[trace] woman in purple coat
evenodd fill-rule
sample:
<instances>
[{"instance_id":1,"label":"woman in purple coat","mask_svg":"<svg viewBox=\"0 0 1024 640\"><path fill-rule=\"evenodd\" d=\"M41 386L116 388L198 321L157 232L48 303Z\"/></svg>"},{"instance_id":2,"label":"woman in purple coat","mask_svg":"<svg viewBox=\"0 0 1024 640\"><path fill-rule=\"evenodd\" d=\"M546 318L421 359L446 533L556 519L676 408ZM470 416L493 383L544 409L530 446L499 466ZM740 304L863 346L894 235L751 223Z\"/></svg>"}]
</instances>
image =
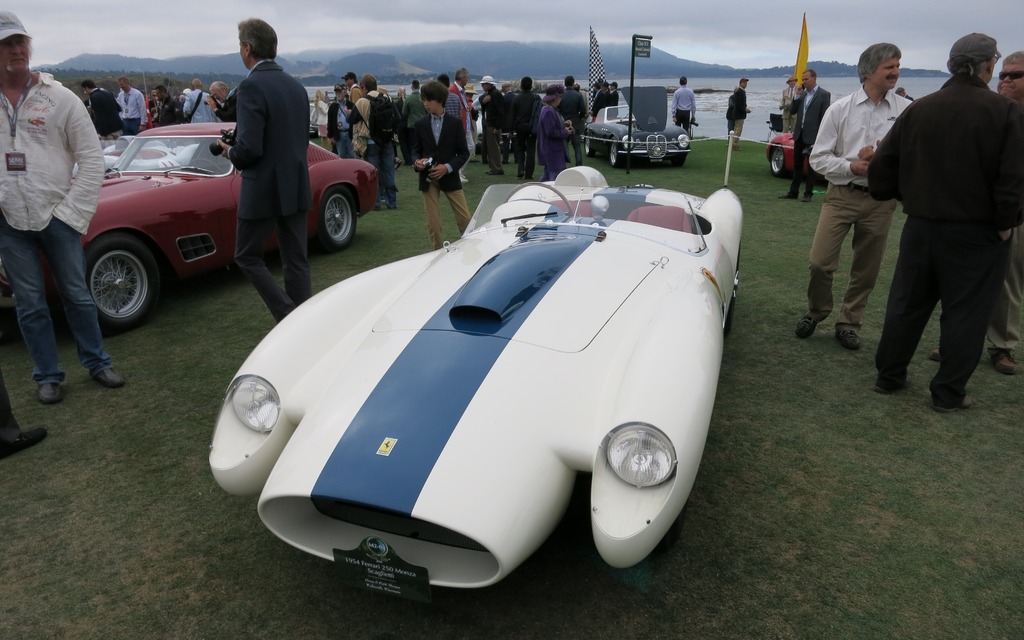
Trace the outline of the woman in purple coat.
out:
<instances>
[{"instance_id":1,"label":"woman in purple coat","mask_svg":"<svg viewBox=\"0 0 1024 640\"><path fill-rule=\"evenodd\" d=\"M544 171L540 181L553 181L561 171L565 169L567 158L565 141L572 133L572 124L564 120L557 110L564 90L562 84L549 84L546 89L543 99L544 105L540 113L538 123L538 151L539 163L544 166Z\"/></svg>"}]
</instances>

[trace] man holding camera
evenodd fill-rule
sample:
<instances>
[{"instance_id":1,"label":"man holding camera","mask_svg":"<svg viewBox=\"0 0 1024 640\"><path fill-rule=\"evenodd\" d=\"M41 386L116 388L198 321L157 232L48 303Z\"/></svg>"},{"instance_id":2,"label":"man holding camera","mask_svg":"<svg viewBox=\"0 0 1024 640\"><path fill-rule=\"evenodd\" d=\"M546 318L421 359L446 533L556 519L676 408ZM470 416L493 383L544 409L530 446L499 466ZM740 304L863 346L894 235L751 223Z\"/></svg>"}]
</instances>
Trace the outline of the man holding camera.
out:
<instances>
[{"instance_id":1,"label":"man holding camera","mask_svg":"<svg viewBox=\"0 0 1024 640\"><path fill-rule=\"evenodd\" d=\"M429 81L422 86L420 94L427 115L416 122L414 127L413 152L417 159L413 166L419 174L419 189L422 193L429 237L435 251L443 246L441 227L439 195L443 191L453 209L460 234L464 232L470 220L470 214L459 172L469 158L468 146L461 120L445 112L445 104L448 97L448 90L441 82Z\"/></svg>"},{"instance_id":2,"label":"man holding camera","mask_svg":"<svg viewBox=\"0 0 1024 640\"><path fill-rule=\"evenodd\" d=\"M275 62L278 41L275 30L263 20L252 18L238 24L241 60L250 72L238 87L236 139L233 146L222 140L220 144L233 164L243 174L239 198L235 258L236 263L257 290L277 322L311 296L311 281L307 253L307 212L311 206L310 181L307 160L309 105L306 89ZM263 257L263 249L267 240L276 229L284 273L284 289L280 287L268 269Z\"/></svg>"}]
</instances>

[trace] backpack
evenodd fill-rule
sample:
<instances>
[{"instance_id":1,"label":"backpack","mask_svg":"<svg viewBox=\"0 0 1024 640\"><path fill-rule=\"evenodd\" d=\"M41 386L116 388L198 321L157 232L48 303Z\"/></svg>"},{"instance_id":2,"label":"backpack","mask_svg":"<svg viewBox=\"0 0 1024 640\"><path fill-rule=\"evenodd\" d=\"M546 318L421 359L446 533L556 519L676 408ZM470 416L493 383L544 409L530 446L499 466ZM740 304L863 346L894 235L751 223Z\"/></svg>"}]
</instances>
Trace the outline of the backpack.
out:
<instances>
[{"instance_id":1,"label":"backpack","mask_svg":"<svg viewBox=\"0 0 1024 640\"><path fill-rule=\"evenodd\" d=\"M539 119L542 103L540 96L535 94L531 113L530 128L531 134L535 136L539 136Z\"/></svg>"},{"instance_id":2,"label":"backpack","mask_svg":"<svg viewBox=\"0 0 1024 640\"><path fill-rule=\"evenodd\" d=\"M396 117L395 108L389 97L383 95L370 98L369 120L368 125L371 139L380 142L388 142L392 141L396 132Z\"/></svg>"},{"instance_id":3,"label":"backpack","mask_svg":"<svg viewBox=\"0 0 1024 640\"><path fill-rule=\"evenodd\" d=\"M191 123L194 116L200 105L202 104L204 91L198 90L198 96L193 104L193 108L190 112L184 113L184 104L183 109L182 117L180 118L180 122L187 123Z\"/></svg>"}]
</instances>

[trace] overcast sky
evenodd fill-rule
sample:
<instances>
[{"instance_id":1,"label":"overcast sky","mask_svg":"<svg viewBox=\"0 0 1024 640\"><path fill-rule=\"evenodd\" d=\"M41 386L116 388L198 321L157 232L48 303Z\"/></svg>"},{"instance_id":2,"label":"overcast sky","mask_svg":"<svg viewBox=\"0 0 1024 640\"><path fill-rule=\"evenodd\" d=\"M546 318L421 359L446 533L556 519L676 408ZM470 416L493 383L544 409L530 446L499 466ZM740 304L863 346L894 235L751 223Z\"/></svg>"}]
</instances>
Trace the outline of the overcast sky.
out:
<instances>
[{"instance_id":1,"label":"overcast sky","mask_svg":"<svg viewBox=\"0 0 1024 640\"><path fill-rule=\"evenodd\" d=\"M441 4L412 0L394 0L378 3L338 2L289 2L263 0L169 3L164 2L98 3L75 0L38 0L14 9L33 38L34 64L56 64L83 52L159 58L237 52L237 22L252 15L268 21L277 31L281 56L318 48L349 48L386 42L406 44L449 40L575 41L586 48L591 25L600 43L629 43L633 34L653 36L652 45L679 57L700 62L759 68L794 64L803 12L807 12L811 59L855 64L865 46L882 41L895 43L903 52L902 67L944 69L950 46L958 37L977 30L996 38L1003 55L1024 48L1020 11L1004 0L976 0L968 5L919 0L865 0L852 4L783 0L686 3L678 0L648 0L604 3L521 0L509 4L450 0Z\"/></svg>"}]
</instances>

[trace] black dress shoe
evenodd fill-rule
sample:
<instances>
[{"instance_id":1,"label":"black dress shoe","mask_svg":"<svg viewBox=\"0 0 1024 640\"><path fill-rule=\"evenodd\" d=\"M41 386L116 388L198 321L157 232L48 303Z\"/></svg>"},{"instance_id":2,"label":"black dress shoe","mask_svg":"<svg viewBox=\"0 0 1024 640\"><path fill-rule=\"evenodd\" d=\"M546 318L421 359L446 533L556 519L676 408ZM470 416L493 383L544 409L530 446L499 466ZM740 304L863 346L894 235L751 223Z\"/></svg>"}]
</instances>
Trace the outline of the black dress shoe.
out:
<instances>
[{"instance_id":1,"label":"black dress shoe","mask_svg":"<svg viewBox=\"0 0 1024 640\"><path fill-rule=\"evenodd\" d=\"M38 386L38 399L44 404L54 404L60 402L63 398L62 390L59 383L52 382L50 383L43 383Z\"/></svg>"},{"instance_id":2,"label":"black dress shoe","mask_svg":"<svg viewBox=\"0 0 1024 640\"><path fill-rule=\"evenodd\" d=\"M909 376L904 379L903 384L891 387L876 384L873 389L879 394L888 395L904 390L910 387L911 383Z\"/></svg>"},{"instance_id":3,"label":"black dress shoe","mask_svg":"<svg viewBox=\"0 0 1024 640\"><path fill-rule=\"evenodd\" d=\"M778 196L778 199L797 199L797 196L798 197L796 193L786 193L786 194Z\"/></svg>"},{"instance_id":4,"label":"black dress shoe","mask_svg":"<svg viewBox=\"0 0 1024 640\"><path fill-rule=\"evenodd\" d=\"M805 194L801 199L802 202L807 203L811 202L812 200L812 195L810 194Z\"/></svg>"},{"instance_id":5,"label":"black dress shoe","mask_svg":"<svg viewBox=\"0 0 1024 640\"><path fill-rule=\"evenodd\" d=\"M932 407L934 411L941 413L954 413L960 411L969 409L973 404L974 401L972 396L965 395L960 404L952 407L944 407L933 404Z\"/></svg>"},{"instance_id":6,"label":"black dress shoe","mask_svg":"<svg viewBox=\"0 0 1024 640\"><path fill-rule=\"evenodd\" d=\"M47 434L46 428L38 428L26 432L22 432L13 443L0 442L0 459L28 448L43 440Z\"/></svg>"},{"instance_id":7,"label":"black dress shoe","mask_svg":"<svg viewBox=\"0 0 1024 640\"><path fill-rule=\"evenodd\" d=\"M92 376L94 380L103 386L109 388L118 388L124 386L125 382L124 377L117 373L111 368L107 368Z\"/></svg>"}]
</instances>

